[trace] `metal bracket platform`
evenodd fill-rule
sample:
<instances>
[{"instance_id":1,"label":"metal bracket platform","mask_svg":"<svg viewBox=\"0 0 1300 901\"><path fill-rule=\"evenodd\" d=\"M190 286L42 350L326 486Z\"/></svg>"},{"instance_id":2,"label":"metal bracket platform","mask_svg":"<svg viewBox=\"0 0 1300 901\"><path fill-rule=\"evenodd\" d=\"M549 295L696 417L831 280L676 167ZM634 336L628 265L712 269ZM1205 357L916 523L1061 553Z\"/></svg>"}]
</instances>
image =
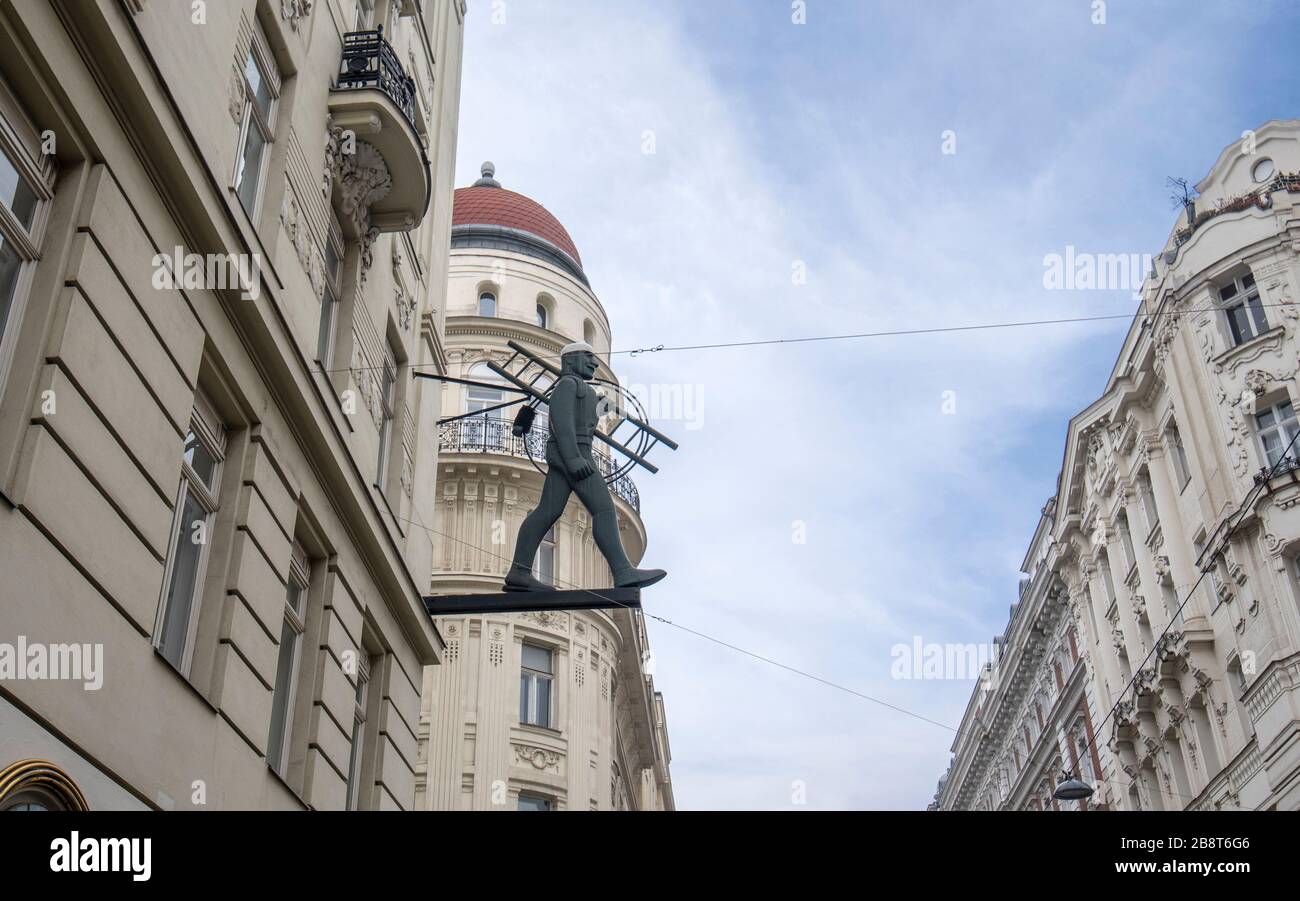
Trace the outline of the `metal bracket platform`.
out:
<instances>
[{"instance_id":1,"label":"metal bracket platform","mask_svg":"<svg viewBox=\"0 0 1300 901\"><path fill-rule=\"evenodd\" d=\"M423 598L426 610L431 616L494 613L510 613L622 608L641 609L640 588L603 588L569 590L512 592L463 595L430 595Z\"/></svg>"}]
</instances>

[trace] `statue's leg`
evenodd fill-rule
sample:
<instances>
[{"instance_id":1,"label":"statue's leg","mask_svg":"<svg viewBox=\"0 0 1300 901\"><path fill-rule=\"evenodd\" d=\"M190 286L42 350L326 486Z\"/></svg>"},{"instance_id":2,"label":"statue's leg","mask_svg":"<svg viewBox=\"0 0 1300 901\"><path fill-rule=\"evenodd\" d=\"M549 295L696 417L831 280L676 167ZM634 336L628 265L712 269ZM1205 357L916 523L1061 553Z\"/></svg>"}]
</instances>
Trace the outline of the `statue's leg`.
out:
<instances>
[{"instance_id":1,"label":"statue's leg","mask_svg":"<svg viewBox=\"0 0 1300 901\"><path fill-rule=\"evenodd\" d=\"M609 565L614 578L615 587L644 587L660 580L667 574L661 570L640 570L632 566L622 545L614 503L611 495L602 477L598 473L573 486L574 491L592 515L594 540Z\"/></svg>"},{"instance_id":2,"label":"statue's leg","mask_svg":"<svg viewBox=\"0 0 1300 901\"><path fill-rule=\"evenodd\" d=\"M547 532L562 515L572 489L566 477L556 466L552 466L547 473L538 505L525 518L518 532L513 560L512 569L530 572L538 549Z\"/></svg>"},{"instance_id":3,"label":"statue's leg","mask_svg":"<svg viewBox=\"0 0 1300 901\"><path fill-rule=\"evenodd\" d=\"M576 484L573 489L591 514L593 523L593 537L599 549L614 573L629 569L631 565L622 546L614 504L607 486L599 472Z\"/></svg>"}]
</instances>

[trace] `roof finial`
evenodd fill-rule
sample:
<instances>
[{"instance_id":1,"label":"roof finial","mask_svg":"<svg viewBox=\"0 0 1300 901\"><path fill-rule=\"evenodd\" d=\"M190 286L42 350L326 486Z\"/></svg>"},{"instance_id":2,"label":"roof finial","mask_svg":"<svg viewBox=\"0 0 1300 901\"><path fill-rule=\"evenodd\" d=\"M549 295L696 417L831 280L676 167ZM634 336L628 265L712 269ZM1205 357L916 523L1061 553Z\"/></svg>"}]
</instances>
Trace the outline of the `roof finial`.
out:
<instances>
[{"instance_id":1,"label":"roof finial","mask_svg":"<svg viewBox=\"0 0 1300 901\"><path fill-rule=\"evenodd\" d=\"M485 187L500 188L501 184L494 178L495 172L495 165L490 161L484 161L481 166L481 178L474 182L473 187Z\"/></svg>"}]
</instances>

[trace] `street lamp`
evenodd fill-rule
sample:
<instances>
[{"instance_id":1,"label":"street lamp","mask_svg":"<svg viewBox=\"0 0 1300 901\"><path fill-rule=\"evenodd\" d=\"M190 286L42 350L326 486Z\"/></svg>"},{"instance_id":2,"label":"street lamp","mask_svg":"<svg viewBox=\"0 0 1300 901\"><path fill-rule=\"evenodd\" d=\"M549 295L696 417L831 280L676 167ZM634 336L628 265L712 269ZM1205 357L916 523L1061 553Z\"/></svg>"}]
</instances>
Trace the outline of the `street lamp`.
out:
<instances>
[{"instance_id":1,"label":"street lamp","mask_svg":"<svg viewBox=\"0 0 1300 901\"><path fill-rule=\"evenodd\" d=\"M1093 788L1086 783L1076 778L1070 770L1062 770L1061 778L1053 794L1054 799L1066 801L1075 801L1087 799L1094 794Z\"/></svg>"}]
</instances>

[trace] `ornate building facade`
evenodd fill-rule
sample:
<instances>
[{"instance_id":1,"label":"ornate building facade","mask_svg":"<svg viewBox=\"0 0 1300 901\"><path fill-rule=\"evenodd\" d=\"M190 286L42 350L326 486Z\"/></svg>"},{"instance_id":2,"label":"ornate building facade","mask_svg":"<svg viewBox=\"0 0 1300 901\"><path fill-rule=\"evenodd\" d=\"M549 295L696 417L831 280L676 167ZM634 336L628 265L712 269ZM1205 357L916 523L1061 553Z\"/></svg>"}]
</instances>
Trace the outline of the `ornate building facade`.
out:
<instances>
[{"instance_id":1,"label":"ornate building facade","mask_svg":"<svg viewBox=\"0 0 1300 901\"><path fill-rule=\"evenodd\" d=\"M425 669L418 792L423 806L433 809L559 810L672 809L670 757L662 695L654 690L645 623L639 609L438 618L448 646L443 665ZM539 203L501 186L488 163L475 185L455 191L446 331L449 374L490 385L499 381L486 362L506 363L511 340L557 365L561 346L585 339L602 358L598 379L616 380L607 363L611 342L609 321L583 270L580 254L564 227ZM483 414L442 425L433 567L434 594L500 591L519 524L539 500L547 434L544 410L526 439L510 433L515 408L488 409L516 396L488 387L462 386L444 393L443 416L481 410ZM534 570L536 577L562 588L611 586L611 575L592 538L590 517L575 496L539 551ZM633 563L644 553L646 537L636 485L624 475L611 483L624 544ZM613 474L616 464L598 448L597 461L605 474Z\"/></svg>"},{"instance_id":2,"label":"ornate building facade","mask_svg":"<svg viewBox=\"0 0 1300 901\"><path fill-rule=\"evenodd\" d=\"M149 0L57 0L0 5L0 571L0 807L412 809L422 669L443 659L444 642L422 608L432 557L433 492L437 452L438 387L410 378L412 366L446 369L442 338L463 26L464 0L232 0L194 4Z\"/></svg>"},{"instance_id":3,"label":"ornate building facade","mask_svg":"<svg viewBox=\"0 0 1300 901\"><path fill-rule=\"evenodd\" d=\"M1000 644L1002 655L973 694L953 746L953 760L931 807L942 809L1299 809L1300 805L1300 459L1290 443L1300 429L1294 407L1300 399L1300 120L1270 121L1225 149L1188 203L1143 287L1140 306L1102 396L1071 420L1056 495L1047 503L1024 566L1027 576ZM1062 769L1070 770L1095 787L1088 801L1054 801L1051 793Z\"/></svg>"}]
</instances>

